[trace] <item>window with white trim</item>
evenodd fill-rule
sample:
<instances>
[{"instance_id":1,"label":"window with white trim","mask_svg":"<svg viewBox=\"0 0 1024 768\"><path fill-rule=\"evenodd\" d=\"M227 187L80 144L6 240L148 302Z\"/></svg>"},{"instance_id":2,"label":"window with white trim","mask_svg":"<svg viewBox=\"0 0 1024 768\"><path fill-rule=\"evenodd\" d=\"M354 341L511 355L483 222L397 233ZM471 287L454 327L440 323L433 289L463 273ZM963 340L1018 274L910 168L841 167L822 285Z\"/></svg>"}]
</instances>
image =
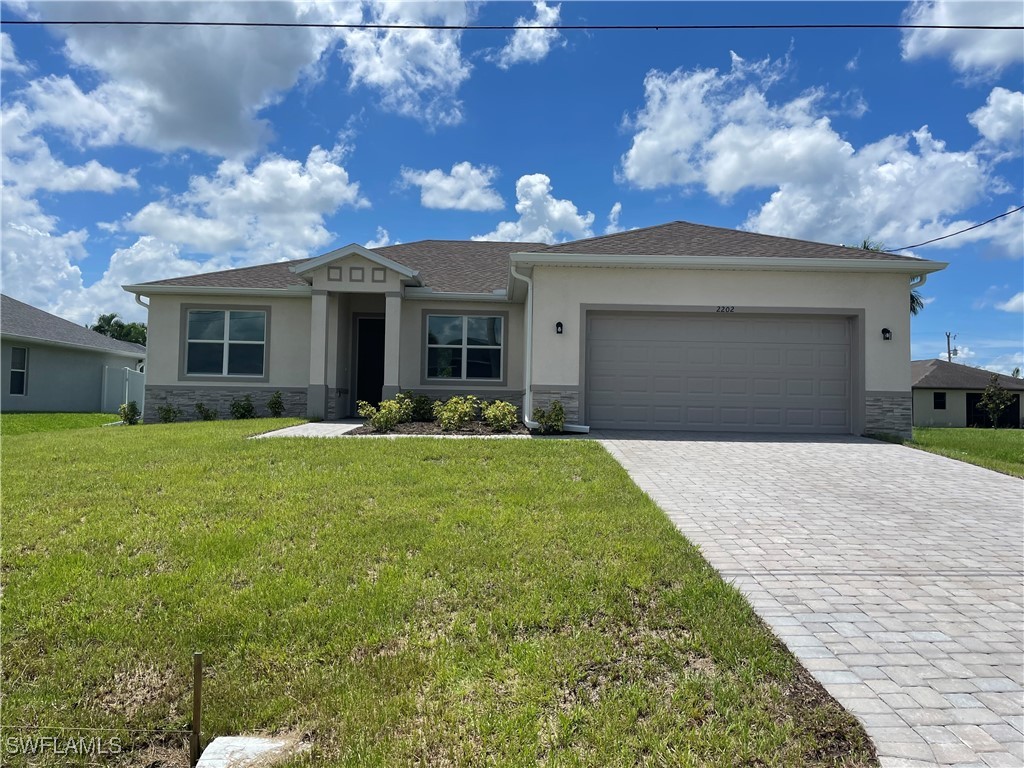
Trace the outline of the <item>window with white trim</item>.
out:
<instances>
[{"instance_id":1,"label":"window with white trim","mask_svg":"<svg viewBox=\"0 0 1024 768\"><path fill-rule=\"evenodd\" d=\"M503 317L479 315L427 315L426 375L428 379L482 380L501 380L503 369Z\"/></svg>"},{"instance_id":2,"label":"window with white trim","mask_svg":"<svg viewBox=\"0 0 1024 768\"><path fill-rule=\"evenodd\" d=\"M187 375L263 377L265 369L266 326L266 312L261 310L224 310L190 309L187 316L187 343L185 369Z\"/></svg>"},{"instance_id":3,"label":"window with white trim","mask_svg":"<svg viewBox=\"0 0 1024 768\"><path fill-rule=\"evenodd\" d=\"M11 360L9 390L10 395L27 395L27 387L28 349L23 347L11 347Z\"/></svg>"}]
</instances>

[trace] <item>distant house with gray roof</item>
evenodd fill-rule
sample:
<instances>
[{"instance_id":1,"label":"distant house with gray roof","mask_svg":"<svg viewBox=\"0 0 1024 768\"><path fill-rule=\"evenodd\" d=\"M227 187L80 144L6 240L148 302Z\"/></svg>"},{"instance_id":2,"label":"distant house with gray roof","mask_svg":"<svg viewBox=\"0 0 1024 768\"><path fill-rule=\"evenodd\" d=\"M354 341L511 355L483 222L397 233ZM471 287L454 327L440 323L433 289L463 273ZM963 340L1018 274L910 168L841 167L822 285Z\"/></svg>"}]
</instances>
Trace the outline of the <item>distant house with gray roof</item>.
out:
<instances>
[{"instance_id":1,"label":"distant house with gray roof","mask_svg":"<svg viewBox=\"0 0 1024 768\"><path fill-rule=\"evenodd\" d=\"M0 369L3 389L0 393L0 411L71 412L114 412L125 399L125 381L136 378L124 373L124 369L139 371L146 359L146 348L140 345L116 340L7 296L0 294Z\"/></svg>"},{"instance_id":2,"label":"distant house with gray roof","mask_svg":"<svg viewBox=\"0 0 1024 768\"><path fill-rule=\"evenodd\" d=\"M262 414L269 396L280 390L288 414L330 419L354 415L357 401L377 402L405 390L440 398L460 394L511 401L530 419L534 408L561 401L569 424L605 429L910 435L911 423L909 291L946 264L906 256L679 222L549 246L541 243L428 240L371 249L354 244L311 258L123 286L148 304L147 419L165 402L193 417L197 401L226 415L231 400L249 394Z\"/></svg>"},{"instance_id":3,"label":"distant house with gray roof","mask_svg":"<svg viewBox=\"0 0 1024 768\"><path fill-rule=\"evenodd\" d=\"M998 383L1013 394L1013 400L1000 417L998 427L1017 427L1022 426L1020 402L1024 387L1024 380L987 370L937 359L911 361L911 366L914 409L913 410L914 426L929 427L991 427L991 420L988 413L980 407L980 400L993 375L997 376Z\"/></svg>"}]
</instances>

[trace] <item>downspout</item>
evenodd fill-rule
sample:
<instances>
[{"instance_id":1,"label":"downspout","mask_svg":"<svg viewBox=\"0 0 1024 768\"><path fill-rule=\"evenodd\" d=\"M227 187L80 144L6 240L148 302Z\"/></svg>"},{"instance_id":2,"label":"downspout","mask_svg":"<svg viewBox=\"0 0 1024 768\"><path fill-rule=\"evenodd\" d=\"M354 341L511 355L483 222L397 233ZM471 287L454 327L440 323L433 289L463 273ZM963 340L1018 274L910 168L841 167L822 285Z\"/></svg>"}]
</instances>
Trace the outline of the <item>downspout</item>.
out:
<instances>
[{"instance_id":1,"label":"downspout","mask_svg":"<svg viewBox=\"0 0 1024 768\"><path fill-rule=\"evenodd\" d=\"M513 262L510 269L512 276L526 283L527 289L525 327L525 342L523 415L523 424L530 429L538 429L540 425L529 418L532 411L532 395L531 391L532 379L532 336L533 314L533 282L531 278L518 272ZM573 425L567 424L562 427L564 432L580 433L587 434L590 430L589 426Z\"/></svg>"},{"instance_id":2,"label":"downspout","mask_svg":"<svg viewBox=\"0 0 1024 768\"><path fill-rule=\"evenodd\" d=\"M911 276L910 287L912 291L922 286L926 283L928 275L926 274L920 274L922 275Z\"/></svg>"},{"instance_id":3,"label":"downspout","mask_svg":"<svg viewBox=\"0 0 1024 768\"><path fill-rule=\"evenodd\" d=\"M540 425L529 418L532 412L532 396L531 392L532 378L532 336L533 314L533 283L532 279L518 272L516 266L513 262L510 269L511 275L515 278L523 281L527 287L526 307L525 312L524 376L523 421L524 425L531 429L538 429Z\"/></svg>"},{"instance_id":4,"label":"downspout","mask_svg":"<svg viewBox=\"0 0 1024 768\"><path fill-rule=\"evenodd\" d=\"M141 294L134 294L134 298L136 303L141 306L148 309L149 308L149 304L143 302Z\"/></svg>"}]
</instances>

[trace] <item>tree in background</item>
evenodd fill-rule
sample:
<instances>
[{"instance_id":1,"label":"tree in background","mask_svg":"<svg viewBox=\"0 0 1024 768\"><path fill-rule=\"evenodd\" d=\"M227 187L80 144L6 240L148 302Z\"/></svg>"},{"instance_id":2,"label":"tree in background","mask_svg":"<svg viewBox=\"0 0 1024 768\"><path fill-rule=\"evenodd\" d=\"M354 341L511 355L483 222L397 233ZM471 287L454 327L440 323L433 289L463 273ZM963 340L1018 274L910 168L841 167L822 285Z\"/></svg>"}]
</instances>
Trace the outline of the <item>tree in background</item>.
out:
<instances>
[{"instance_id":1,"label":"tree in background","mask_svg":"<svg viewBox=\"0 0 1024 768\"><path fill-rule=\"evenodd\" d=\"M910 290L910 314L916 316L925 306L924 300L919 291L915 290ZM864 239L860 247L861 249L878 252L886 252L886 248L884 244L878 241L873 241L869 239Z\"/></svg>"},{"instance_id":2,"label":"tree in background","mask_svg":"<svg viewBox=\"0 0 1024 768\"><path fill-rule=\"evenodd\" d=\"M100 314L96 323L89 327L94 331L106 336L122 341L134 343L146 346L147 332L146 324L137 322L125 323L119 318L117 313Z\"/></svg>"},{"instance_id":3,"label":"tree in background","mask_svg":"<svg viewBox=\"0 0 1024 768\"><path fill-rule=\"evenodd\" d=\"M988 385L979 401L979 406L987 412L991 420L992 428L996 428L999 416L1013 402L1013 395L1000 385L998 374L993 374Z\"/></svg>"}]
</instances>

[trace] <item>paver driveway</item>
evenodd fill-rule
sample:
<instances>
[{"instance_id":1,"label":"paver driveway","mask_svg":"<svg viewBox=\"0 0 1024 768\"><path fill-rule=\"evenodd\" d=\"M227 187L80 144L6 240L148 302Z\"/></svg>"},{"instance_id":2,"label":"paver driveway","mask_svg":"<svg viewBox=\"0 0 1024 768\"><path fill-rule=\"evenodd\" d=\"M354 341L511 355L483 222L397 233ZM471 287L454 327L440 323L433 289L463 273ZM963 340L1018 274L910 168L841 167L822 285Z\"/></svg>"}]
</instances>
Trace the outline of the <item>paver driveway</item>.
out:
<instances>
[{"instance_id":1,"label":"paver driveway","mask_svg":"<svg viewBox=\"0 0 1024 768\"><path fill-rule=\"evenodd\" d=\"M716 568L746 594L756 610L835 697L862 720L876 744L883 766L953 765L1024 766L1024 590L1024 481L902 446L855 438L828 439L749 436L706 436L608 432L595 435Z\"/></svg>"}]
</instances>

